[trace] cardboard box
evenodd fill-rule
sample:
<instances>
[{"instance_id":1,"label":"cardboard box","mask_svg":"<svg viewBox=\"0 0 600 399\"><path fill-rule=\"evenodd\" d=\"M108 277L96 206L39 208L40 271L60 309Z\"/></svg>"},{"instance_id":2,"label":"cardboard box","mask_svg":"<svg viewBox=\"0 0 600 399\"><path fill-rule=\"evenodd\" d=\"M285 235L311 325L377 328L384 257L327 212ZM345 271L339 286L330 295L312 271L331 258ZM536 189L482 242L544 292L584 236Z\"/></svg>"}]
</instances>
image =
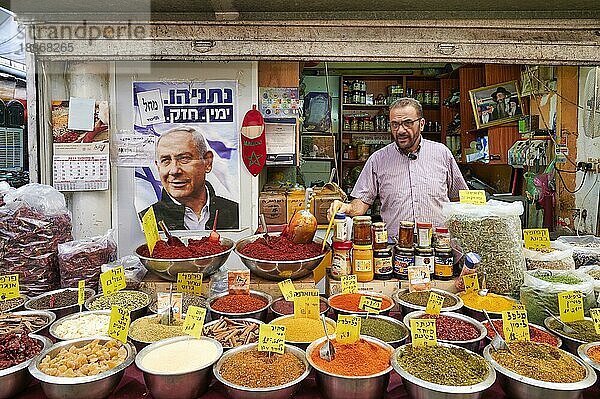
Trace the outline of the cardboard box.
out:
<instances>
[{"instance_id":1,"label":"cardboard box","mask_svg":"<svg viewBox=\"0 0 600 399\"><path fill-rule=\"evenodd\" d=\"M287 223L287 204L285 192L267 191L269 192L261 192L259 196L259 212L264 214L266 223L270 225L284 224Z\"/></svg>"}]
</instances>

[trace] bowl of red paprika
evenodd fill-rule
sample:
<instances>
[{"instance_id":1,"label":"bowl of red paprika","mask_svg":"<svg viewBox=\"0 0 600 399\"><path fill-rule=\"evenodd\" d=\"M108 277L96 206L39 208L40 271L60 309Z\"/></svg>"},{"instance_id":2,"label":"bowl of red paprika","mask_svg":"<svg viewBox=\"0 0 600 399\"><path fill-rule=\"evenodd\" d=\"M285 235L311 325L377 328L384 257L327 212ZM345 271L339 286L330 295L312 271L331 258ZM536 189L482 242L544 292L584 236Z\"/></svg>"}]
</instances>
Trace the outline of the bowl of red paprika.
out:
<instances>
[{"instance_id":1,"label":"bowl of red paprika","mask_svg":"<svg viewBox=\"0 0 600 399\"><path fill-rule=\"evenodd\" d=\"M266 322L269 307L272 303L272 299L271 295L260 291L250 290L248 294L231 294L228 292L219 293L208 298L207 303L207 308L213 321L221 317L233 319L249 318L256 319Z\"/></svg>"}]
</instances>

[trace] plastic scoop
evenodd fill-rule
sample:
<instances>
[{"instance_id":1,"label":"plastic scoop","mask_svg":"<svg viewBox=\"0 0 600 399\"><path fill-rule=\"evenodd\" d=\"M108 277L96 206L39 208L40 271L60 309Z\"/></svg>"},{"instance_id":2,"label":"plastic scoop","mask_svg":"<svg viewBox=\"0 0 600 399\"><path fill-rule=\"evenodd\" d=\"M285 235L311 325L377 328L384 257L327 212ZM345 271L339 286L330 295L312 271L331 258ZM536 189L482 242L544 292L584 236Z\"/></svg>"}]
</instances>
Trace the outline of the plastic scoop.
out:
<instances>
[{"instance_id":1,"label":"plastic scoop","mask_svg":"<svg viewBox=\"0 0 600 399\"><path fill-rule=\"evenodd\" d=\"M168 246L177 247L185 247L186 245L177 237L172 235L163 220L159 220L158 224L165 234L167 238L167 244Z\"/></svg>"},{"instance_id":2,"label":"plastic scoop","mask_svg":"<svg viewBox=\"0 0 600 399\"><path fill-rule=\"evenodd\" d=\"M209 241L212 242L219 243L220 241L220 235L216 230L217 223L219 212L219 210L216 210L215 217L213 224L213 228L209 236Z\"/></svg>"},{"instance_id":3,"label":"plastic scoop","mask_svg":"<svg viewBox=\"0 0 600 399\"><path fill-rule=\"evenodd\" d=\"M322 252L325 248L328 237L329 234L335 219L335 215L339 210L340 209L342 204L340 202L334 209L326 231L326 233L323 239L322 250Z\"/></svg>"}]
</instances>

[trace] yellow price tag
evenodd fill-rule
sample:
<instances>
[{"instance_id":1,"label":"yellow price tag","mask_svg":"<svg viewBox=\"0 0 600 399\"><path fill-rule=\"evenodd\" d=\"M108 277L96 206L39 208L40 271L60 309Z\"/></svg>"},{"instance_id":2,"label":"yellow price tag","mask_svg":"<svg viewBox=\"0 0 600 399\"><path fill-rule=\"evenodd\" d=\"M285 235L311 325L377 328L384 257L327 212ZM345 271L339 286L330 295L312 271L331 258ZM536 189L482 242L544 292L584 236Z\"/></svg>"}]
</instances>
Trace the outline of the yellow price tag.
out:
<instances>
[{"instance_id":1,"label":"yellow price tag","mask_svg":"<svg viewBox=\"0 0 600 399\"><path fill-rule=\"evenodd\" d=\"M283 354L285 350L285 331L286 327L281 325L261 324L259 328L258 347L258 351L269 352L273 352Z\"/></svg>"},{"instance_id":2,"label":"yellow price tag","mask_svg":"<svg viewBox=\"0 0 600 399\"><path fill-rule=\"evenodd\" d=\"M125 343L127 342L128 333L130 322L130 312L125 308L118 306L112 306L111 310L108 333L109 336L122 342Z\"/></svg>"},{"instance_id":3,"label":"yellow price tag","mask_svg":"<svg viewBox=\"0 0 600 399\"><path fill-rule=\"evenodd\" d=\"M466 293L467 292L479 291L480 287L479 286L478 274L476 273L470 273L472 274L467 274L462 277Z\"/></svg>"},{"instance_id":4,"label":"yellow price tag","mask_svg":"<svg viewBox=\"0 0 600 399\"><path fill-rule=\"evenodd\" d=\"M436 320L434 319L416 319L412 318L410 322L411 335L412 345L416 347L423 346L433 346L437 345Z\"/></svg>"},{"instance_id":5,"label":"yellow price tag","mask_svg":"<svg viewBox=\"0 0 600 399\"><path fill-rule=\"evenodd\" d=\"M85 301L85 280L82 280L78 281L78 305L83 305Z\"/></svg>"},{"instance_id":6,"label":"yellow price tag","mask_svg":"<svg viewBox=\"0 0 600 399\"><path fill-rule=\"evenodd\" d=\"M193 306L193 305L188 307L185 319L184 318L183 331L184 333L198 339L202 336L203 332L204 323L206 314L206 309L201 307Z\"/></svg>"},{"instance_id":7,"label":"yellow price tag","mask_svg":"<svg viewBox=\"0 0 600 399\"><path fill-rule=\"evenodd\" d=\"M150 254L152 254L154 248L157 242L160 241L160 237L154 211L152 205L142 217L142 224L143 230L146 240Z\"/></svg>"},{"instance_id":8,"label":"yellow price tag","mask_svg":"<svg viewBox=\"0 0 600 399\"><path fill-rule=\"evenodd\" d=\"M357 276L353 274L349 275L341 276L341 292L345 294L355 293L358 291L358 287Z\"/></svg>"},{"instance_id":9,"label":"yellow price tag","mask_svg":"<svg viewBox=\"0 0 600 399\"><path fill-rule=\"evenodd\" d=\"M282 293L283 296L286 301L293 301L294 297L295 288L291 279L287 279L278 283L279 288Z\"/></svg>"},{"instance_id":10,"label":"yellow price tag","mask_svg":"<svg viewBox=\"0 0 600 399\"><path fill-rule=\"evenodd\" d=\"M551 248L549 235L548 228L542 229L523 229L524 244L526 248L532 250L547 249Z\"/></svg>"},{"instance_id":11,"label":"yellow price tag","mask_svg":"<svg viewBox=\"0 0 600 399\"><path fill-rule=\"evenodd\" d=\"M560 320L566 323L576 321L583 320L584 318L583 295L578 291L570 291L568 292L558 293L559 311Z\"/></svg>"},{"instance_id":12,"label":"yellow price tag","mask_svg":"<svg viewBox=\"0 0 600 399\"><path fill-rule=\"evenodd\" d=\"M320 302L319 291L316 289L309 289L305 290L294 290L294 318L307 318L318 319L320 316Z\"/></svg>"},{"instance_id":13,"label":"yellow price tag","mask_svg":"<svg viewBox=\"0 0 600 399\"><path fill-rule=\"evenodd\" d=\"M355 342L359 340L360 338L361 318L359 316L345 315L339 315L337 320L336 329L336 341L341 344L350 344Z\"/></svg>"},{"instance_id":14,"label":"yellow price tag","mask_svg":"<svg viewBox=\"0 0 600 399\"><path fill-rule=\"evenodd\" d=\"M107 296L122 289L126 288L126 283L124 273L124 268L121 264L121 266L114 268L100 274L100 279L103 292L103 296Z\"/></svg>"},{"instance_id":15,"label":"yellow price tag","mask_svg":"<svg viewBox=\"0 0 600 399\"><path fill-rule=\"evenodd\" d=\"M600 334L600 308L593 308L591 309L590 310L590 314L594 323L596 334Z\"/></svg>"},{"instance_id":16,"label":"yellow price tag","mask_svg":"<svg viewBox=\"0 0 600 399\"><path fill-rule=\"evenodd\" d=\"M7 275L0 276L0 301L4 301L20 297L19 274L11 274Z\"/></svg>"},{"instance_id":17,"label":"yellow price tag","mask_svg":"<svg viewBox=\"0 0 600 399\"><path fill-rule=\"evenodd\" d=\"M428 314L435 315L439 315L444 303L444 296L432 291L431 290L429 297L426 308L425 312Z\"/></svg>"},{"instance_id":18,"label":"yellow price tag","mask_svg":"<svg viewBox=\"0 0 600 399\"><path fill-rule=\"evenodd\" d=\"M185 292L197 295L201 295L202 291L203 273L195 273L188 272L184 273L178 273L177 276L177 288L176 288L178 292Z\"/></svg>"},{"instance_id":19,"label":"yellow price tag","mask_svg":"<svg viewBox=\"0 0 600 399\"><path fill-rule=\"evenodd\" d=\"M460 203L470 204L477 205L485 205L487 201L486 199L485 190L459 190L459 197Z\"/></svg>"},{"instance_id":20,"label":"yellow price tag","mask_svg":"<svg viewBox=\"0 0 600 399\"><path fill-rule=\"evenodd\" d=\"M510 310L502 312L504 340L508 342L519 341L530 341L529 325L528 324L527 311L523 310Z\"/></svg>"},{"instance_id":21,"label":"yellow price tag","mask_svg":"<svg viewBox=\"0 0 600 399\"><path fill-rule=\"evenodd\" d=\"M363 310L369 313L373 313L378 314L380 310L383 301L383 297L373 296L368 296L364 295L360 297L359 305L359 309Z\"/></svg>"},{"instance_id":22,"label":"yellow price tag","mask_svg":"<svg viewBox=\"0 0 600 399\"><path fill-rule=\"evenodd\" d=\"M526 310L525 305L518 303L514 303L512 306L512 310Z\"/></svg>"}]
</instances>

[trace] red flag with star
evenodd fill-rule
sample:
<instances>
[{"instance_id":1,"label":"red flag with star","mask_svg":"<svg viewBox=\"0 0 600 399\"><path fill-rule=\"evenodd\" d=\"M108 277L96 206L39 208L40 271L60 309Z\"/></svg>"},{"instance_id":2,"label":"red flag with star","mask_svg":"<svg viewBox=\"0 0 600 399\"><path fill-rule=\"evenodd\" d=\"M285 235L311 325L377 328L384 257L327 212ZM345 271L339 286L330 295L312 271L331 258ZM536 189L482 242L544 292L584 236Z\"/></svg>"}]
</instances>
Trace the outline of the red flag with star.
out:
<instances>
[{"instance_id":1,"label":"red flag with star","mask_svg":"<svg viewBox=\"0 0 600 399\"><path fill-rule=\"evenodd\" d=\"M242 155L243 161L248 170L253 176L257 176L263 168L266 162L266 140L264 119L261 113L256 109L256 105L253 105L252 109L245 114L242 125L241 130Z\"/></svg>"}]
</instances>

